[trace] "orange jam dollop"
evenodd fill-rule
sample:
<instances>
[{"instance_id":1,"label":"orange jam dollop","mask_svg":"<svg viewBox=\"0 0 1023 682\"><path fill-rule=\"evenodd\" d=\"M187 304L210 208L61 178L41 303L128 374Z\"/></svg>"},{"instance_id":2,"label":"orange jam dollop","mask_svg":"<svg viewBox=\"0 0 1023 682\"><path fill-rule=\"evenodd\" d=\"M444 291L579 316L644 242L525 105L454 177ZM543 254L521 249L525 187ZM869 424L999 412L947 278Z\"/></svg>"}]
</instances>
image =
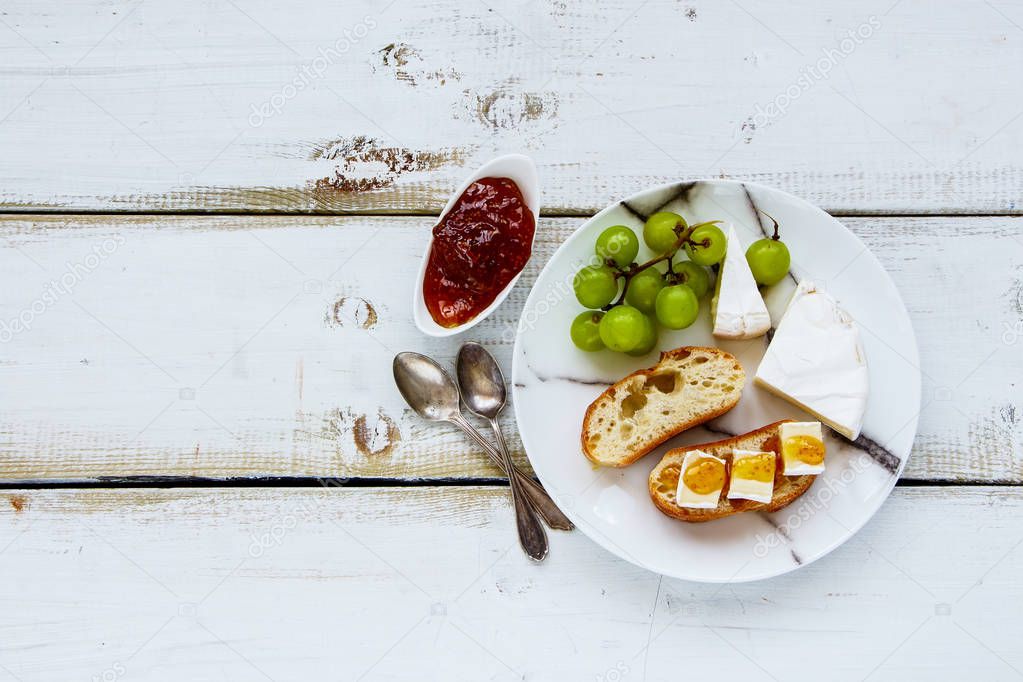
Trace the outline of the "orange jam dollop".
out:
<instances>
[{"instance_id":1,"label":"orange jam dollop","mask_svg":"<svg viewBox=\"0 0 1023 682\"><path fill-rule=\"evenodd\" d=\"M776 463L774 453L762 453L758 455L752 455L733 460L732 472L734 477L762 482L769 482L774 479Z\"/></svg>"},{"instance_id":2,"label":"orange jam dollop","mask_svg":"<svg viewBox=\"0 0 1023 682\"><path fill-rule=\"evenodd\" d=\"M685 486L697 494L707 494L723 488L725 477L725 469L724 464L714 459L704 458L691 464L684 472L683 479Z\"/></svg>"},{"instance_id":3,"label":"orange jam dollop","mask_svg":"<svg viewBox=\"0 0 1023 682\"><path fill-rule=\"evenodd\" d=\"M810 465L819 465L824 461L825 455L825 446L822 441L814 437L806 435L790 436L783 444L784 451L789 456Z\"/></svg>"}]
</instances>

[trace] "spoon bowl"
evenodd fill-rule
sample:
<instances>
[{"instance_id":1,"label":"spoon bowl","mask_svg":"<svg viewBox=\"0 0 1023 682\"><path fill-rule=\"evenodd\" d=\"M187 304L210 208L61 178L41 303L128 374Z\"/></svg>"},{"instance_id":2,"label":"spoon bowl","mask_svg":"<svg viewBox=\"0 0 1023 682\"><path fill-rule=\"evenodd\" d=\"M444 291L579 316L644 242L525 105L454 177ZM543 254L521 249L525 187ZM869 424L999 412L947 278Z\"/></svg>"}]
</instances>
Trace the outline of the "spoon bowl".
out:
<instances>
[{"instance_id":1,"label":"spoon bowl","mask_svg":"<svg viewBox=\"0 0 1023 682\"><path fill-rule=\"evenodd\" d=\"M492 355L478 343L468 342L460 348L457 363L457 375L463 401L470 411L488 419L496 419L506 403L506 389L503 374L498 364Z\"/></svg>"},{"instance_id":2,"label":"spoon bowl","mask_svg":"<svg viewBox=\"0 0 1023 682\"><path fill-rule=\"evenodd\" d=\"M533 215L535 226L533 244L539 227L539 185L536 166L530 157L520 154L509 154L495 158L477 169L455 190L437 220L442 220L469 186L477 180L487 177L503 177L512 180L518 186L527 207ZM427 267L433 244L432 235L429 245L424 253L416 281L412 304L414 322L421 332L432 337L447 337L466 331L485 319L505 300L521 275L521 271L512 278L491 304L471 320L455 327L450 328L439 325L432 317L425 303L423 288Z\"/></svg>"},{"instance_id":3,"label":"spoon bowl","mask_svg":"<svg viewBox=\"0 0 1023 682\"><path fill-rule=\"evenodd\" d=\"M450 421L459 416L459 394L457 386L451 376L437 363L429 357L413 352L403 352L396 355L392 364L393 375L399 391L412 409L425 419L432 421Z\"/></svg>"}]
</instances>

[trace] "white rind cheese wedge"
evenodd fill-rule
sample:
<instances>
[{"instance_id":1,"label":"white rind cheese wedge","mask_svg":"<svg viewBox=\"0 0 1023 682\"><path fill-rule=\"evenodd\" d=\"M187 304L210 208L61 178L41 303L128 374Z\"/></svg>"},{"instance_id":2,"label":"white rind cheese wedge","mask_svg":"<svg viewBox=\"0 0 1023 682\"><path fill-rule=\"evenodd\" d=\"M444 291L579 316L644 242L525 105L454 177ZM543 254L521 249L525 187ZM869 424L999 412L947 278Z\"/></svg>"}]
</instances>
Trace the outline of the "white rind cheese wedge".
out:
<instances>
[{"instance_id":1,"label":"white rind cheese wedge","mask_svg":"<svg viewBox=\"0 0 1023 682\"><path fill-rule=\"evenodd\" d=\"M726 253L719 272L716 291L712 303L713 333L715 337L738 339L751 339L765 334L771 327L770 316L747 261L733 225L728 225Z\"/></svg>"},{"instance_id":2,"label":"white rind cheese wedge","mask_svg":"<svg viewBox=\"0 0 1023 682\"><path fill-rule=\"evenodd\" d=\"M838 432L854 441L860 434L869 388L868 370L858 327L853 319L827 294L818 290L813 283L804 281L799 284L756 373L756 383L812 414Z\"/></svg>"}]
</instances>

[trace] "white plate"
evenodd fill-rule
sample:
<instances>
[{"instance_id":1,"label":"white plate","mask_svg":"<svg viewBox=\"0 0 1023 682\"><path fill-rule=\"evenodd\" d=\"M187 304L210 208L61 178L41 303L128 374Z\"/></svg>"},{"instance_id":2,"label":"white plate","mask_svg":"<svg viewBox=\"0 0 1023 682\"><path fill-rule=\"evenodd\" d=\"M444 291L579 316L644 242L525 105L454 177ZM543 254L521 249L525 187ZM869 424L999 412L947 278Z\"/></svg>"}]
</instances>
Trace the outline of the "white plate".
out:
<instances>
[{"instance_id":1,"label":"white plate","mask_svg":"<svg viewBox=\"0 0 1023 682\"><path fill-rule=\"evenodd\" d=\"M605 209L584 224L561 246L540 274L526 302L515 343L512 375L515 412L525 450L542 483L582 532L613 553L637 565L668 576L706 582L749 581L782 574L816 560L849 538L870 519L891 491L908 458L916 432L920 401L920 373L916 342L908 314L890 277L864 244L835 219L809 203L777 190L749 183L711 180L653 188ZM753 385L752 379L767 344L767 337L745 341L723 341L712 338L708 298L701 307L701 318L689 329L673 332L662 330L658 351L685 345L714 345L737 355L749 378L740 405L722 417L679 436L625 469L596 468L580 453L580 427L586 407L607 385L638 369L656 364L657 351L642 359L605 351L585 353L574 348L568 333L572 319L582 310L571 291L574 272L592 257L595 239L605 227L625 223L640 235L645 216L662 209L680 213L691 223L718 218L733 223L744 247L766 233L772 223L754 209L759 208L777 219L793 260L792 276L764 292L775 325L798 280L811 279L833 295L860 325L870 373L870 393L862 435L854 445L833 433L828 435L828 469L799 500L775 514L747 513L704 524L688 524L666 517L655 508L647 493L647 476L666 449L741 433L782 418L810 418L796 408ZM642 247L639 261L651 255Z\"/></svg>"}]
</instances>

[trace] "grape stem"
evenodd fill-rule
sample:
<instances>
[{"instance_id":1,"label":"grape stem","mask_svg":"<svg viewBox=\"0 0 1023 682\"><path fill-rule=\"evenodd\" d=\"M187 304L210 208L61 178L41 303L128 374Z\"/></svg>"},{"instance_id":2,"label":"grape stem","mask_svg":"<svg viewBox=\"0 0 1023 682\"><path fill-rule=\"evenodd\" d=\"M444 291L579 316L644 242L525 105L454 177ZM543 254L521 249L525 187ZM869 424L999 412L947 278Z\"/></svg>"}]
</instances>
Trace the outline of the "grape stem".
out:
<instances>
[{"instance_id":1,"label":"grape stem","mask_svg":"<svg viewBox=\"0 0 1023 682\"><path fill-rule=\"evenodd\" d=\"M763 210L758 208L757 210L761 213L769 218L773 223L773 236L770 238L775 241L780 240L779 229L779 224L777 220L772 216Z\"/></svg>"},{"instance_id":2,"label":"grape stem","mask_svg":"<svg viewBox=\"0 0 1023 682\"><path fill-rule=\"evenodd\" d=\"M693 242L690 238L693 232L698 228L710 225L715 225L722 222L721 220L712 220L685 227L680 223L676 226L675 231L678 236L675 243L663 254L638 265L632 264L625 268L618 267L612 260L610 264L616 270L615 279L624 278L625 282L621 293L617 300L601 309L606 311L623 304L629 284L632 278L641 272L662 262L668 261L668 275L673 276L671 262L675 253L686 244L693 246L709 246L709 242L705 239L702 243ZM775 231L777 236L777 221Z\"/></svg>"}]
</instances>

